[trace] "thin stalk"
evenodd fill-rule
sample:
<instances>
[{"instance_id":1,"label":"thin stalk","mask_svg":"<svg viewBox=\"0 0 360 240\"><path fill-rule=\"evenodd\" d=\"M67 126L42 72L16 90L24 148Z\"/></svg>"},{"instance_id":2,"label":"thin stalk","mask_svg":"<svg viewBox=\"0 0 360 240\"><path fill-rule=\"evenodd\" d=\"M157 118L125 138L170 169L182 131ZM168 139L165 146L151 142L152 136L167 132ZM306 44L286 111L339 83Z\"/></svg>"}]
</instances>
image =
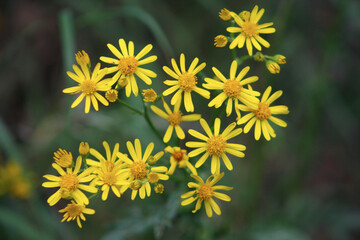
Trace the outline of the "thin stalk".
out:
<instances>
[{"instance_id":1,"label":"thin stalk","mask_svg":"<svg viewBox=\"0 0 360 240\"><path fill-rule=\"evenodd\" d=\"M144 113L128 104L125 102L119 99L117 99L118 102L122 104L126 107L140 115L144 116Z\"/></svg>"}]
</instances>

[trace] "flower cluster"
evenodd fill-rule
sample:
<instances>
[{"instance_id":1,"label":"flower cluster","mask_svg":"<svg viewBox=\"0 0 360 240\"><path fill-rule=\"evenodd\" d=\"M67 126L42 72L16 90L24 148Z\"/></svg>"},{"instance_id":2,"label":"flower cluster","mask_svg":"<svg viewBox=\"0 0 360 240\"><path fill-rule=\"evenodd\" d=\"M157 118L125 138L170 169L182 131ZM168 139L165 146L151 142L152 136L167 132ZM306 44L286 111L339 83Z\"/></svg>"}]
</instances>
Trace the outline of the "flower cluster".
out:
<instances>
[{"instance_id":1,"label":"flower cluster","mask_svg":"<svg viewBox=\"0 0 360 240\"><path fill-rule=\"evenodd\" d=\"M134 42L119 39L118 48L111 44L106 45L114 56L110 57L101 56L100 61L112 65L102 69L98 63L91 73L90 59L85 50L76 54L77 65L72 66L75 73L68 72L69 77L77 82L78 86L63 89L63 93L80 94L71 107L75 107L85 98L85 113L89 112L91 104L98 111L98 101L107 106L115 101L144 118L164 146L157 153L152 154L155 147L154 143L150 143L143 149L139 139L125 142L129 154L121 152L117 142L111 152L108 142L104 141L105 156L85 143L80 143L79 155L74 163L71 152L61 149L54 153L53 167L60 176L48 175L43 176L50 181L42 183L44 187L59 189L48 198L49 205L54 205L62 198L71 201L66 208L59 211L65 214L63 220L76 220L80 228L80 219L85 220L84 214L95 214L94 210L86 208L91 198L100 194L103 201L107 200L110 192L120 198L129 188L132 201L138 196L142 199L151 196L152 186L156 193L163 193L165 186L158 181L171 179L175 175L180 175L183 181L190 177L198 182L188 182L188 187L196 189L181 195L183 207L196 201L194 213L198 211L203 203L208 217L213 217L213 210L218 216L222 212L213 197L230 202L230 197L217 190L233 190L232 186L214 185L223 178L225 173L221 171L223 165L231 172L234 168L233 163L235 159L244 158L246 146L239 143L239 134L249 132L253 125L255 140L259 140L262 134L267 141L277 136L270 122L285 128L287 123L273 115L290 113L285 105L269 106L282 95L282 90L277 91L271 95L272 87L268 86L264 93L253 90L253 84L260 79L252 73L249 66L239 67L243 62L250 59L264 63L271 74L280 73L279 64L286 64L286 58L278 54L271 56L261 54L262 47L269 48L271 44L260 35L274 33L273 23L258 24L265 11L255 6L252 11L243 11L238 14L223 8L219 13L219 17L231 25L227 29L229 36L220 35L215 38L215 47L223 47L230 43L229 47L233 52L234 58L228 66L229 74L225 74L218 67L212 66L212 77L205 77L206 62L201 62L196 56L187 66L185 54L180 54L179 62L173 58L162 69L170 77L163 80L165 90L161 93L151 88L141 90L142 84L152 85L152 79L158 75L144 66L157 60L155 55L146 56L153 47L150 43L135 55ZM207 114L193 113L200 108L193 99L195 93L207 101L208 111L214 110L212 119L207 119ZM149 114L150 110L161 118L168 121L167 128L162 132L156 128ZM144 110L140 110L123 101L124 97L129 98L132 94L141 98ZM202 127L200 132L194 127L186 130L184 122L193 122ZM247 55L237 57L237 48L242 48L246 45ZM164 154L166 161L157 166ZM203 182L203 176L211 174L207 179ZM105 97L99 94L99 90L105 92ZM156 106L161 98L162 106ZM259 51L253 54L253 47ZM237 126L245 124L243 129ZM86 193L93 194L89 198ZM206 162L211 157L211 163ZM144 83L138 81L140 78ZM184 144L188 149L182 147Z\"/></svg>"}]
</instances>

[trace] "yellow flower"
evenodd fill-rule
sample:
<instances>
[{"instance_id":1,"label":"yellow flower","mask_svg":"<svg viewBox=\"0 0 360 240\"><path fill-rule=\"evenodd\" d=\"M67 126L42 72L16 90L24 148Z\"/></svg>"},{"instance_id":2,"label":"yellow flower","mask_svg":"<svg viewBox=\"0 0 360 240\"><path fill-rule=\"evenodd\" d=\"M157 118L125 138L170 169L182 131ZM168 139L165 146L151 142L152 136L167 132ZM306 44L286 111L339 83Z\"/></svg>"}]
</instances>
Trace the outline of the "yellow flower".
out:
<instances>
[{"instance_id":1,"label":"yellow flower","mask_svg":"<svg viewBox=\"0 0 360 240\"><path fill-rule=\"evenodd\" d=\"M150 89L143 90L142 94L144 97L144 101L147 102L154 102L157 98L157 94L152 88Z\"/></svg>"},{"instance_id":2,"label":"yellow flower","mask_svg":"<svg viewBox=\"0 0 360 240\"><path fill-rule=\"evenodd\" d=\"M269 34L275 32L275 28L268 28L274 24L272 22L259 25L258 26L258 22L264 13L264 9L258 10L257 4L253 9L248 20L244 20L235 13L231 12L231 15L234 19L238 26L239 27L227 27L227 31L231 33L240 33L231 43L229 48L232 49L238 46L238 48L242 48L246 41L246 45L249 55L252 56L253 52L253 46L260 51L262 49L261 45L267 48L271 45L258 34Z\"/></svg>"},{"instance_id":3,"label":"yellow flower","mask_svg":"<svg viewBox=\"0 0 360 240\"><path fill-rule=\"evenodd\" d=\"M67 152L67 151L60 148L59 149L57 152L54 152L54 157L53 157L56 163L61 166L61 167L66 168L71 166L73 162L73 157L71 153L72 152Z\"/></svg>"},{"instance_id":4,"label":"yellow flower","mask_svg":"<svg viewBox=\"0 0 360 240\"><path fill-rule=\"evenodd\" d=\"M94 167L94 174L98 175L94 182L95 185L102 186L101 190L102 192L102 200L104 201L107 199L110 188L114 194L118 197L121 195L119 190L120 186L128 183L125 179L122 174L122 170L123 166L122 161L118 160L117 154L119 153L119 144L117 143L114 148L113 152L111 153L109 145L105 140L103 144L106 154L106 159L97 151L91 148L90 153L100 161L95 161L87 158L87 164Z\"/></svg>"},{"instance_id":5,"label":"yellow flower","mask_svg":"<svg viewBox=\"0 0 360 240\"><path fill-rule=\"evenodd\" d=\"M266 64L267 68L271 74L279 74L280 72L280 67L276 62L272 61L268 61Z\"/></svg>"},{"instance_id":6,"label":"yellow flower","mask_svg":"<svg viewBox=\"0 0 360 240\"><path fill-rule=\"evenodd\" d=\"M151 188L150 184L148 180L148 175L151 173L157 173L160 180L168 180L169 176L163 173L167 173L167 168L164 166L153 167L148 164L148 160L154 148L154 143L151 142L147 147L143 155L141 145L139 139L135 139L134 143L135 147L129 140L127 143L127 147L130 155L132 159L128 158L126 155L119 153L117 155L120 159L126 163L124 168L125 178L127 178L128 184L121 187L120 191L121 193L125 192L128 188L133 186L136 181L142 184L139 189L135 188L132 188L132 193L131 198L133 201L136 197L138 192L141 199L144 199L146 195L149 197L151 193ZM158 159L162 157L164 153L162 151L155 154L154 158Z\"/></svg>"},{"instance_id":7,"label":"yellow flower","mask_svg":"<svg viewBox=\"0 0 360 240\"><path fill-rule=\"evenodd\" d=\"M86 142L81 142L79 146L79 154L82 155L86 156L89 152L90 151L90 147L88 143Z\"/></svg>"},{"instance_id":8,"label":"yellow flower","mask_svg":"<svg viewBox=\"0 0 360 240\"><path fill-rule=\"evenodd\" d=\"M84 221L86 220L84 214L88 214L91 215L95 214L95 210L88 208L87 208L82 204L78 204L73 201L69 204L64 208L58 211L61 213L65 213L61 222L64 222L66 219L69 223L69 221L77 219L76 220L79 227L80 228L82 228L82 225L80 219Z\"/></svg>"},{"instance_id":9,"label":"yellow flower","mask_svg":"<svg viewBox=\"0 0 360 240\"><path fill-rule=\"evenodd\" d=\"M214 41L214 45L217 47L225 47L228 42L228 40L226 36L222 35L219 35L215 37Z\"/></svg>"},{"instance_id":10,"label":"yellow flower","mask_svg":"<svg viewBox=\"0 0 360 240\"><path fill-rule=\"evenodd\" d=\"M163 67L163 69L167 74L176 80L169 80L163 81L165 85L172 86L163 92L164 97L169 95L176 91L174 95L171 100L171 105L175 105L177 101L181 101L183 91L184 93L184 102L185 108L187 112L194 112L194 106L192 101L191 92L194 91L199 94L206 99L210 99L210 92L201 88L197 87L197 78L195 75L203 69L206 65L206 63L203 63L196 67L199 61L198 57L194 59L191 64L187 71L185 67L185 58L184 54L180 54L180 70L176 63L175 59L171 59L172 66L174 71L166 66Z\"/></svg>"},{"instance_id":11,"label":"yellow flower","mask_svg":"<svg viewBox=\"0 0 360 240\"><path fill-rule=\"evenodd\" d=\"M80 103L86 96L85 103L85 113L89 113L91 103L96 111L98 111L98 101L100 101L103 105L108 106L109 104L107 100L103 96L98 93L98 91L108 91L115 82L114 80L108 79L103 79L108 70L104 69L100 70L100 62L95 67L92 76L89 70L86 65L80 65L82 70L77 66L73 64L73 69L76 74L71 72L67 72L68 76L78 83L78 86L67 88L62 91L65 93L74 94L81 93L79 97L75 100L71 106L73 108L80 104Z\"/></svg>"},{"instance_id":12,"label":"yellow flower","mask_svg":"<svg viewBox=\"0 0 360 240\"><path fill-rule=\"evenodd\" d=\"M119 39L119 45L121 52L111 44L106 44L110 50L117 58L103 57L105 56L100 57L100 60L106 63L117 65L112 67L108 68L108 73L112 73L117 72L112 78L116 81L119 79L126 78L128 83L125 87L126 96L129 97L132 91L135 96L139 95L138 94L138 85L136 80L135 75L145 82L147 85L151 85L152 81L149 77L153 78L158 77L156 73L150 70L139 67L157 60L157 56L153 55L141 60L145 55L149 53L153 46L149 44L143 48L135 57L134 52L134 43L130 40L127 47L124 39Z\"/></svg>"},{"instance_id":13,"label":"yellow flower","mask_svg":"<svg viewBox=\"0 0 360 240\"><path fill-rule=\"evenodd\" d=\"M227 195L223 193L217 192L217 190L224 190L228 191L233 189L233 187L229 187L221 185L214 186L224 175L224 173L212 175L207 179L205 184L201 177L192 174L191 177L198 181L198 183L193 182L189 182L188 185L189 188L194 188L197 190L190 191L182 195L181 194L181 198L186 199L181 202L182 207L183 206L190 204L197 200L195 208L192 212L195 213L201 208L202 202L204 202L206 213L209 218L211 218L213 214L213 210L217 215L221 215L221 211L218 205L214 200L213 197L215 197L224 201L231 201L231 198Z\"/></svg>"},{"instance_id":14,"label":"yellow flower","mask_svg":"<svg viewBox=\"0 0 360 240\"><path fill-rule=\"evenodd\" d=\"M214 67L212 69L218 79L205 78L206 83L202 86L210 90L222 90L222 92L213 99L208 105L210 107L215 106L215 108L219 108L227 98L227 102L226 111L228 117L232 112L233 105L234 105L236 113L240 118L240 112L238 108L239 101L247 105L254 106L260 101L254 96L258 96L261 94L258 92L246 89L243 86L254 82L258 80L258 76L254 76L243 79L243 78L248 72L250 68L249 66L242 69L240 73L236 77L237 66L237 62L234 60L231 65L230 70L230 75L229 79L225 78L223 74L219 70Z\"/></svg>"},{"instance_id":15,"label":"yellow flower","mask_svg":"<svg viewBox=\"0 0 360 240\"><path fill-rule=\"evenodd\" d=\"M164 108L166 112L165 112L159 108L153 105L151 107L152 111L161 117L168 120L169 124L169 125L163 138L163 141L166 143L170 140L174 129L175 127L175 130L176 134L179 139L183 139L185 138L185 134L180 125L182 121L196 121L200 119L202 115L198 114L192 114L183 116L181 111L180 110L179 111L181 102L180 101L176 102L175 107L174 105L174 109L172 112L171 110L164 100L165 99L162 99Z\"/></svg>"},{"instance_id":16,"label":"yellow flower","mask_svg":"<svg viewBox=\"0 0 360 240\"><path fill-rule=\"evenodd\" d=\"M77 55L76 53L75 55L76 61L78 64L79 65L84 65L86 66L90 64L90 59L87 53L83 50L82 51L78 51Z\"/></svg>"},{"instance_id":17,"label":"yellow flower","mask_svg":"<svg viewBox=\"0 0 360 240\"><path fill-rule=\"evenodd\" d=\"M219 13L219 17L224 21L228 21L232 19L231 18L230 11L225 8L221 9Z\"/></svg>"},{"instance_id":18,"label":"yellow flower","mask_svg":"<svg viewBox=\"0 0 360 240\"><path fill-rule=\"evenodd\" d=\"M234 143L228 143L228 140L238 135L242 132L242 128L233 129L237 126L235 122L231 123L220 135L220 125L221 123L220 118L216 118L214 124L214 133L212 133L208 124L204 119L200 119L200 123L207 135L206 136L194 130L190 129L189 134L205 142L187 142L185 146L192 148L197 148L188 154L189 157L194 157L205 152L197 162L194 167L199 168L207 160L209 156L212 156L211 169L212 174L216 173L220 173L220 159L222 159L226 166L228 170L232 170L233 168L232 164L226 154L227 153L242 158L246 155L242 152L247 148L243 145Z\"/></svg>"},{"instance_id":19,"label":"yellow flower","mask_svg":"<svg viewBox=\"0 0 360 240\"><path fill-rule=\"evenodd\" d=\"M69 191L70 195L77 203L82 204L89 204L89 200L85 194L80 190L83 190L92 193L97 193L97 188L83 184L82 183L88 182L92 180L96 175L90 175L93 169L89 168L85 170L79 174L82 162L81 156L79 156L76 161L74 169L70 168L66 168L66 172L57 164L53 162L52 166L61 176L47 175L42 176L51 182L45 182L41 185L46 188L50 188L59 187L59 190L49 197L47 201L51 207L52 206L55 205L62 197L63 188L64 189Z\"/></svg>"},{"instance_id":20,"label":"yellow flower","mask_svg":"<svg viewBox=\"0 0 360 240\"><path fill-rule=\"evenodd\" d=\"M118 91L114 89L111 89L107 91L105 95L106 99L110 102L115 102L118 98Z\"/></svg>"},{"instance_id":21,"label":"yellow flower","mask_svg":"<svg viewBox=\"0 0 360 240\"><path fill-rule=\"evenodd\" d=\"M278 55L280 54L276 55L275 54L274 58L278 64L286 64L286 57L282 55Z\"/></svg>"},{"instance_id":22,"label":"yellow flower","mask_svg":"<svg viewBox=\"0 0 360 240\"><path fill-rule=\"evenodd\" d=\"M159 194L162 194L164 191L164 185L162 184L158 184L154 187L154 191Z\"/></svg>"},{"instance_id":23,"label":"yellow flower","mask_svg":"<svg viewBox=\"0 0 360 240\"><path fill-rule=\"evenodd\" d=\"M269 86L264 93L260 102L259 102L257 107L253 108L246 106L240 106L243 111L252 111L241 118L237 123L242 124L247 123L244 128L244 133L248 133L251 128L255 123L255 128L254 135L256 140L259 140L262 131L264 138L269 141L271 137L275 138L276 136L275 132L271 126L268 121L269 120L278 125L282 127L286 127L288 125L284 121L278 118L273 116L279 114L288 114L289 112L288 107L283 105L275 106L270 107L270 104L280 97L283 91L279 90L269 97L271 91L271 87Z\"/></svg>"},{"instance_id":24,"label":"yellow flower","mask_svg":"<svg viewBox=\"0 0 360 240\"><path fill-rule=\"evenodd\" d=\"M179 168L183 168L188 167L188 169L193 173L191 174L197 175L197 172L194 166L189 162L189 158L187 155L187 151L178 147L173 147L169 146L165 148L165 152L169 152L171 154L170 161L171 166L170 167L167 173L168 175L172 175L174 173L176 166L179 166Z\"/></svg>"}]
</instances>

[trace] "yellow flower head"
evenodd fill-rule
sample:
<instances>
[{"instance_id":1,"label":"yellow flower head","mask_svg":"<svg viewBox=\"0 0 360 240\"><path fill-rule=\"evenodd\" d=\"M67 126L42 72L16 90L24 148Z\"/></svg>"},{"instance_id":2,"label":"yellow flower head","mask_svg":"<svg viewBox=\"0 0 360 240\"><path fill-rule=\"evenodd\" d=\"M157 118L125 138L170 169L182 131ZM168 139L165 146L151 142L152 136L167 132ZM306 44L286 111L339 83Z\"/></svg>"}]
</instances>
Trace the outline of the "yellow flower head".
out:
<instances>
[{"instance_id":1,"label":"yellow flower head","mask_svg":"<svg viewBox=\"0 0 360 240\"><path fill-rule=\"evenodd\" d=\"M228 117L232 113L233 105L234 105L236 113L240 118L240 112L238 108L239 101L247 105L255 106L260 101L255 97L261 94L258 92L249 90L242 87L258 80L258 76L254 76L243 79L250 69L250 67L246 67L240 71L240 72L236 77L237 66L237 62L234 60L231 65L230 70L230 78L225 78L223 74L219 70L214 67L212 69L218 79L205 78L206 84L203 84L203 87L212 90L218 90L223 91L213 99L208 105L210 107L220 108L225 100L227 100L226 112Z\"/></svg>"},{"instance_id":2,"label":"yellow flower head","mask_svg":"<svg viewBox=\"0 0 360 240\"><path fill-rule=\"evenodd\" d=\"M138 85L136 80L135 75L138 77L148 85L152 85L152 80L149 78L153 78L158 77L156 73L150 70L142 68L141 66L155 61L157 60L157 56L153 55L141 60L144 56L150 52L153 46L149 44L144 48L136 55L134 55L134 43L130 40L127 47L125 39L119 39L119 45L121 52L111 44L106 44L110 50L117 58L103 57L105 56L100 57L100 60L106 63L116 65L108 69L108 73L112 73L117 72L112 78L116 81L119 79L126 78L128 83L125 87L126 96L129 97L132 91L135 96L139 95L138 94Z\"/></svg>"},{"instance_id":3,"label":"yellow flower head","mask_svg":"<svg viewBox=\"0 0 360 240\"><path fill-rule=\"evenodd\" d=\"M76 61L80 66L82 65L86 66L90 65L90 59L87 53L83 50L82 51L78 51L77 55L76 53L75 55Z\"/></svg>"},{"instance_id":4,"label":"yellow flower head","mask_svg":"<svg viewBox=\"0 0 360 240\"><path fill-rule=\"evenodd\" d=\"M162 194L164 191L164 185L162 184L158 184L154 187L154 191L158 194Z\"/></svg>"},{"instance_id":5,"label":"yellow flower head","mask_svg":"<svg viewBox=\"0 0 360 240\"><path fill-rule=\"evenodd\" d=\"M142 94L144 97L144 101L147 102L154 102L157 98L157 94L152 88L150 89L143 90Z\"/></svg>"},{"instance_id":6,"label":"yellow flower head","mask_svg":"<svg viewBox=\"0 0 360 240\"><path fill-rule=\"evenodd\" d=\"M149 180L149 175L153 173L157 173L158 180L168 180L169 176L165 174L167 172L167 168L164 166L160 166L156 167L150 166L147 162L154 148L154 143L151 142L146 148L145 152L142 154L141 144L139 139L135 139L134 145L129 141L127 142L127 146L131 159L127 156L118 152L117 156L125 163L124 172L124 176L127 180L128 184L121 187L120 190L121 193L125 192L129 186L132 190L131 198L133 201L136 197L138 192L141 199L144 199L146 195L148 198L151 194L151 186ZM161 151L153 156L156 160L163 156L164 152ZM141 185L140 189L135 188L135 182L139 182ZM150 176L151 180L155 180L155 175Z\"/></svg>"},{"instance_id":7,"label":"yellow flower head","mask_svg":"<svg viewBox=\"0 0 360 240\"><path fill-rule=\"evenodd\" d=\"M79 146L79 154L85 156L89 153L90 149L90 147L88 143L86 142L81 142Z\"/></svg>"},{"instance_id":8,"label":"yellow flower head","mask_svg":"<svg viewBox=\"0 0 360 240\"><path fill-rule=\"evenodd\" d=\"M224 176L224 172L220 174L216 174L212 175L204 182L202 178L196 175L191 175L191 177L195 179L198 183L193 182L189 182L188 185L189 188L195 188L195 190L187 192L180 197L184 199L181 203L182 207L183 206L190 204L197 200L195 208L192 212L195 213L201 208L202 202L204 202L206 213L209 218L211 218L213 214L213 210L217 215L221 215L221 211L218 205L214 200L213 197L217 198L224 201L231 201L231 198L227 195L223 193L217 192L217 190L224 190L228 191L233 189L233 187L221 186L223 185L213 186Z\"/></svg>"},{"instance_id":9,"label":"yellow flower head","mask_svg":"<svg viewBox=\"0 0 360 240\"><path fill-rule=\"evenodd\" d=\"M86 220L84 214L87 214L91 215L95 214L95 210L88 208L87 208L82 204L78 204L73 201L69 204L64 208L58 211L61 213L65 213L61 222L64 222L65 220L69 221L77 219L76 220L79 227L80 228L82 228L82 225L80 219L84 221Z\"/></svg>"},{"instance_id":10,"label":"yellow flower head","mask_svg":"<svg viewBox=\"0 0 360 240\"><path fill-rule=\"evenodd\" d=\"M278 55L280 54L276 55L275 54L274 58L278 64L286 64L286 57L282 55Z\"/></svg>"},{"instance_id":11,"label":"yellow flower head","mask_svg":"<svg viewBox=\"0 0 360 240\"><path fill-rule=\"evenodd\" d=\"M66 168L71 166L73 162L73 157L71 153L72 152L67 152L67 151L60 148L59 149L57 152L54 152L54 157L53 157L56 163L61 166L61 167Z\"/></svg>"},{"instance_id":12,"label":"yellow flower head","mask_svg":"<svg viewBox=\"0 0 360 240\"><path fill-rule=\"evenodd\" d=\"M246 42L246 47L250 56L252 56L253 52L253 45L257 50L261 51L262 47L260 46L262 45L267 48L271 45L259 35L262 34L269 34L275 32L275 28L268 28L274 24L272 22L258 25L258 22L264 13L264 9L258 10L258 6L255 6L251 13L250 12L250 17L243 19L235 13L231 12L231 15L234 19L238 27L228 27L227 31L231 33L240 33L232 42L229 47L230 49L234 49L235 47L242 48Z\"/></svg>"},{"instance_id":13,"label":"yellow flower head","mask_svg":"<svg viewBox=\"0 0 360 240\"><path fill-rule=\"evenodd\" d=\"M73 68L76 74L71 72L67 72L68 76L78 83L78 86L67 88L63 90L64 93L73 94L81 93L79 97L75 100L71 106L72 109L81 103L85 96L85 113L89 113L91 103L96 111L98 111L98 101L100 101L103 105L108 106L109 104L107 100L103 96L98 93L98 91L105 91L109 90L116 80L108 79L103 79L103 78L107 72L106 68L100 70L100 62L95 67L91 76L89 69L84 65L80 65L82 70L77 66L73 64Z\"/></svg>"},{"instance_id":14,"label":"yellow flower head","mask_svg":"<svg viewBox=\"0 0 360 240\"><path fill-rule=\"evenodd\" d=\"M261 100L255 108L247 106L239 106L244 111L249 111L251 112L244 116L236 123L241 124L247 123L244 128L244 133L248 133L255 123L255 128L254 135L256 140L259 140L262 132L265 139L269 141L271 137L275 138L276 136L275 132L269 123L268 119L269 120L278 125L282 127L286 127L288 125L284 121L278 118L273 116L279 114L288 114L289 112L288 107L283 105L275 106L270 107L270 104L280 97L282 94L281 90L276 92L270 96L271 91L271 87L269 86L264 93Z\"/></svg>"},{"instance_id":15,"label":"yellow flower head","mask_svg":"<svg viewBox=\"0 0 360 240\"><path fill-rule=\"evenodd\" d=\"M97 161L92 160L87 158L87 164L94 167L94 173L97 177L94 181L96 186L101 186L102 196L103 201L107 200L110 188L117 197L121 196L119 189L122 185L125 185L129 183L125 179L123 172L123 162L119 160L117 154L119 154L119 144L117 143L114 148L113 152L111 153L109 144L104 140L103 144L106 154L106 158L103 157L99 152L94 149L89 150L91 154L99 160Z\"/></svg>"},{"instance_id":16,"label":"yellow flower head","mask_svg":"<svg viewBox=\"0 0 360 240\"><path fill-rule=\"evenodd\" d=\"M162 95L167 96L175 92L176 92L171 100L171 105L175 105L179 100L181 103L182 94L184 91L184 102L185 108L187 112L194 112L194 106L192 101L191 92L195 91L195 92L199 94L206 99L210 99L210 92L201 88L197 87L197 79L196 74L206 67L206 63L203 63L196 67L200 59L196 58L195 57L187 71L185 65L185 58L184 54L180 54L180 70L176 63L175 59L171 59L172 66L174 71L166 66L163 67L163 69L167 74L176 80L167 80L163 83L171 87L164 91Z\"/></svg>"},{"instance_id":17,"label":"yellow flower head","mask_svg":"<svg viewBox=\"0 0 360 240\"><path fill-rule=\"evenodd\" d=\"M228 21L232 19L231 18L230 11L225 8L221 9L219 13L219 17L224 21Z\"/></svg>"},{"instance_id":18,"label":"yellow flower head","mask_svg":"<svg viewBox=\"0 0 360 240\"><path fill-rule=\"evenodd\" d=\"M228 42L228 40L226 36L222 35L219 35L215 37L214 41L214 45L217 47L225 47Z\"/></svg>"},{"instance_id":19,"label":"yellow flower head","mask_svg":"<svg viewBox=\"0 0 360 240\"><path fill-rule=\"evenodd\" d=\"M78 156L74 169L68 167L65 172L58 164L54 163L53 162L52 166L61 176L47 175L42 176L50 182L45 182L41 185L46 188L53 188L58 187L59 189L54 194L49 197L47 201L51 207L52 206L55 205L62 197L63 188L69 191L71 197L79 204L89 204L89 200L85 194L80 190L83 190L92 193L97 193L97 188L83 184L83 183L91 181L96 175L90 175L94 169L89 168L85 170L79 174L80 169L82 164L82 156Z\"/></svg>"},{"instance_id":20,"label":"yellow flower head","mask_svg":"<svg viewBox=\"0 0 360 240\"><path fill-rule=\"evenodd\" d=\"M189 162L189 158L186 150L182 149L179 147L173 147L169 146L165 148L165 152L167 152L171 154L170 161L171 166L170 167L167 173L167 174L171 175L174 173L176 166L180 166L178 167L183 168L187 167L192 173L192 174L197 175L197 172L194 166Z\"/></svg>"},{"instance_id":21,"label":"yellow flower head","mask_svg":"<svg viewBox=\"0 0 360 240\"><path fill-rule=\"evenodd\" d=\"M174 105L174 109L172 112L171 110L164 100L163 98L163 105L166 112L165 112L159 108L154 105L151 106L152 111L161 117L168 120L169 124L169 125L163 139L163 140L166 144L171 138L174 128L177 136L180 140L185 138L185 134L180 125L182 121L196 121L200 119L202 115L198 114L183 115L182 113L180 110L179 111L181 102L180 101L176 102L175 107Z\"/></svg>"},{"instance_id":22,"label":"yellow flower head","mask_svg":"<svg viewBox=\"0 0 360 240\"><path fill-rule=\"evenodd\" d=\"M118 98L118 91L114 89L111 89L107 91L105 95L106 99L110 102L115 102Z\"/></svg>"},{"instance_id":23,"label":"yellow flower head","mask_svg":"<svg viewBox=\"0 0 360 240\"><path fill-rule=\"evenodd\" d=\"M280 67L276 62L272 61L268 61L266 64L267 68L268 69L270 73L275 74L281 73L280 72Z\"/></svg>"},{"instance_id":24,"label":"yellow flower head","mask_svg":"<svg viewBox=\"0 0 360 240\"><path fill-rule=\"evenodd\" d=\"M194 157L205 152L200 158L195 165L196 168L199 168L208 158L210 156L212 157L211 166L211 174L220 173L220 159L222 159L226 166L228 170L232 170L233 168L232 164L226 154L227 153L242 158L246 155L241 151L245 151L246 147L244 145L233 143L228 143L228 140L238 135L242 132L242 128L233 129L237 126L235 122L231 123L220 135L220 125L221 123L220 118L216 118L214 124L214 134L211 130L208 124L204 119L200 119L200 123L205 132L208 135L206 136L194 130L190 129L189 134L205 142L187 142L185 146L192 148L197 148L188 154L189 157Z\"/></svg>"}]
</instances>

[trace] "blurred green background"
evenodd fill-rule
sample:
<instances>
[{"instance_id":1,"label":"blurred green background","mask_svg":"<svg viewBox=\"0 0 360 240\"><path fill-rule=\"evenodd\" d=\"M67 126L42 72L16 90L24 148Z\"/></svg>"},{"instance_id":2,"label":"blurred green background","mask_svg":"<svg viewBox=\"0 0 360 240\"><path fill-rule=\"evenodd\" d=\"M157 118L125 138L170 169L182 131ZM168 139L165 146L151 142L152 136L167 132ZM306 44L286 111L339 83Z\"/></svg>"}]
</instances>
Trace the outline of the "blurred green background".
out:
<instances>
[{"instance_id":1,"label":"blurred green background","mask_svg":"<svg viewBox=\"0 0 360 240\"><path fill-rule=\"evenodd\" d=\"M175 239L332 240L360 239L360 156L359 152L360 76L360 4L357 0L282 1L249 1L191 0L175 1L156 0L142 1L50 0L46 1L16 0L0 2L0 134L1 166L12 160L20 163L27 180L32 186L29 198L24 200L10 195L0 195L0 239ZM234 190L229 193L233 200L229 203L221 202L222 215L207 219L204 209L195 214L190 213L193 206L181 208L179 195L188 190L184 182L179 188L171 181L165 182L165 195L153 195L148 199L131 201L127 192L120 200L111 195L106 203L96 198L89 207L96 209L96 214L88 217L81 230L73 223L60 223L62 215L56 212L65 206L62 202L50 208L45 201L54 190L41 188L43 174L56 174L51 167L53 152L60 147L76 153L80 142L85 140L93 147L104 153L101 142L106 139L112 147L120 141L120 150L125 151L125 141L140 138L144 146L153 140L160 151L161 146L144 121L122 106L115 104L111 108L101 107L99 111L84 115L84 106L69 110L74 97L62 94L62 88L76 84L65 74L75 62L74 53L83 49L89 53L93 65L103 56L111 56L106 43L116 44L119 38L134 41L136 53L149 43L154 45L152 53L158 55L158 60L149 66L159 74L152 87L159 92L165 88L162 83L167 77L160 67L170 64L171 56L178 61L180 53L185 53L188 64L195 56L208 63L204 73L211 77L213 65L227 75L232 58L229 48L214 48L212 39L219 34L226 34L227 24L218 17L219 10L225 7L232 11L251 10L255 4L267 10L260 22L273 22L277 32L266 37L272 46L262 52L269 55L282 54L287 57L287 65L281 65L281 74L271 75L263 64L249 60L245 63L251 66L250 75L258 75L260 79L253 87L262 93L269 84L276 90L283 90L284 94L276 103L289 106L290 114L282 117L288 124L287 128L276 127L277 137L270 142L253 140L253 131L236 139L247 146L245 159L233 159L234 171L227 173L221 184L233 186ZM207 116L206 106L208 102L196 97L195 110ZM165 122L152 115L161 131L165 130ZM139 104L139 99L129 99L130 104ZM240 55L247 53L242 48Z\"/></svg>"}]
</instances>

